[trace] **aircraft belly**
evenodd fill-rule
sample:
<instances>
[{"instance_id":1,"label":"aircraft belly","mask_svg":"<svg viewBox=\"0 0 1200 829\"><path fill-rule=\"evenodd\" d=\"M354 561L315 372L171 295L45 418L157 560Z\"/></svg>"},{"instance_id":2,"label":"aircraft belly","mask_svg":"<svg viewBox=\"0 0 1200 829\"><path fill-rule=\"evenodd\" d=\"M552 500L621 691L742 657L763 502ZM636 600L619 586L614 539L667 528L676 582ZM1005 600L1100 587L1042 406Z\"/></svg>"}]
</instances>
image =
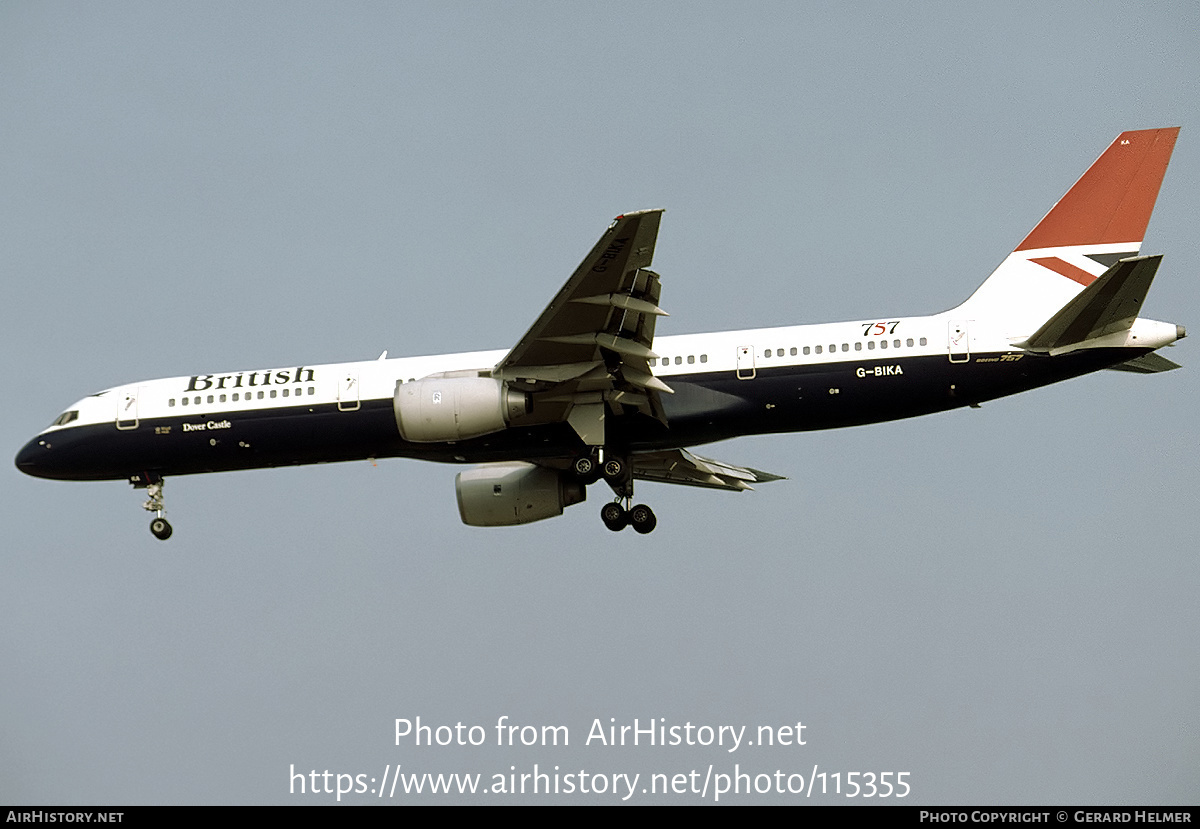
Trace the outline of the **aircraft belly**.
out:
<instances>
[{"instance_id":1,"label":"aircraft belly","mask_svg":"<svg viewBox=\"0 0 1200 829\"><path fill-rule=\"evenodd\" d=\"M658 448L663 440L673 446L690 446L743 435L816 430L890 421L948 410L1006 396L1105 368L1140 355L1141 350L1122 348L1083 351L1052 358L1041 355L1011 352L972 354L968 361L951 363L946 355L869 359L836 363L768 367L758 366L753 380L739 380L732 374L675 375L665 378L676 393L662 401L671 429L645 446Z\"/></svg>"},{"instance_id":2,"label":"aircraft belly","mask_svg":"<svg viewBox=\"0 0 1200 829\"><path fill-rule=\"evenodd\" d=\"M136 428L119 430L111 423L81 426L52 432L41 437L51 446L33 456L37 463L36 476L73 480L122 479L141 472L161 476L383 457L397 454L402 442L396 430L390 399L381 401L363 400L360 409L352 412L338 411L335 404L252 410L201 412L163 418L141 418Z\"/></svg>"}]
</instances>

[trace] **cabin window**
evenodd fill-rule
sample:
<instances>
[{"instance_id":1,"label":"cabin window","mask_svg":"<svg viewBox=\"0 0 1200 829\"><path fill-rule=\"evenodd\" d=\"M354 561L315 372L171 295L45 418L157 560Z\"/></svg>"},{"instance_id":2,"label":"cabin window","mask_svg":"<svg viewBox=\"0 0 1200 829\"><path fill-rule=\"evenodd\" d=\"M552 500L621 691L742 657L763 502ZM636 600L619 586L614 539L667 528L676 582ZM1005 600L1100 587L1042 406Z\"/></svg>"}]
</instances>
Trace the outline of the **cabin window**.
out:
<instances>
[{"instance_id":1,"label":"cabin window","mask_svg":"<svg viewBox=\"0 0 1200 829\"><path fill-rule=\"evenodd\" d=\"M875 348L875 341L871 340L872 341L868 341L868 350L874 350Z\"/></svg>"},{"instance_id":2,"label":"cabin window","mask_svg":"<svg viewBox=\"0 0 1200 829\"><path fill-rule=\"evenodd\" d=\"M187 406L189 402L189 398L185 397L181 399L181 403L183 406Z\"/></svg>"},{"instance_id":3,"label":"cabin window","mask_svg":"<svg viewBox=\"0 0 1200 829\"><path fill-rule=\"evenodd\" d=\"M689 365L695 363L695 356L690 354L687 358L687 362Z\"/></svg>"},{"instance_id":4,"label":"cabin window","mask_svg":"<svg viewBox=\"0 0 1200 829\"><path fill-rule=\"evenodd\" d=\"M701 354L700 357L700 361L703 365L703 363L707 363L707 355L705 354Z\"/></svg>"},{"instance_id":5,"label":"cabin window","mask_svg":"<svg viewBox=\"0 0 1200 829\"><path fill-rule=\"evenodd\" d=\"M682 363L682 357L677 355L674 359L675 366L676 365L681 365Z\"/></svg>"},{"instance_id":6,"label":"cabin window","mask_svg":"<svg viewBox=\"0 0 1200 829\"><path fill-rule=\"evenodd\" d=\"M219 397L219 402L224 403L227 401L227 395L225 394L220 394Z\"/></svg>"},{"instance_id":7,"label":"cabin window","mask_svg":"<svg viewBox=\"0 0 1200 829\"><path fill-rule=\"evenodd\" d=\"M845 352L849 351L849 346L846 342L841 345L841 349L844 353Z\"/></svg>"},{"instance_id":8,"label":"cabin window","mask_svg":"<svg viewBox=\"0 0 1200 829\"><path fill-rule=\"evenodd\" d=\"M290 389L286 388L282 390L282 396L284 397L288 397L289 395L289 390Z\"/></svg>"},{"instance_id":9,"label":"cabin window","mask_svg":"<svg viewBox=\"0 0 1200 829\"><path fill-rule=\"evenodd\" d=\"M880 343L880 348L883 349L887 349L888 347L888 341L886 340L881 340Z\"/></svg>"},{"instance_id":10,"label":"cabin window","mask_svg":"<svg viewBox=\"0 0 1200 829\"><path fill-rule=\"evenodd\" d=\"M766 349L763 354L764 358L770 358L772 353L770 349Z\"/></svg>"},{"instance_id":11,"label":"cabin window","mask_svg":"<svg viewBox=\"0 0 1200 829\"><path fill-rule=\"evenodd\" d=\"M310 386L309 388L308 386L308 394L310 395L314 395L315 393L315 387Z\"/></svg>"},{"instance_id":12,"label":"cabin window","mask_svg":"<svg viewBox=\"0 0 1200 829\"><path fill-rule=\"evenodd\" d=\"M908 338L905 344L909 347L913 347L914 343L914 341L912 338Z\"/></svg>"},{"instance_id":13,"label":"cabin window","mask_svg":"<svg viewBox=\"0 0 1200 829\"><path fill-rule=\"evenodd\" d=\"M273 389L271 390L270 391L270 398L274 400L277 396L277 390Z\"/></svg>"},{"instance_id":14,"label":"cabin window","mask_svg":"<svg viewBox=\"0 0 1200 829\"><path fill-rule=\"evenodd\" d=\"M260 390L260 391L257 392L257 399L259 399L260 400L264 398L264 392Z\"/></svg>"},{"instance_id":15,"label":"cabin window","mask_svg":"<svg viewBox=\"0 0 1200 829\"><path fill-rule=\"evenodd\" d=\"M168 406L171 407L175 407L176 405L176 401L174 398L170 398L168 402Z\"/></svg>"},{"instance_id":16,"label":"cabin window","mask_svg":"<svg viewBox=\"0 0 1200 829\"><path fill-rule=\"evenodd\" d=\"M857 351L861 351L862 349L862 342L857 340L854 344L854 350Z\"/></svg>"},{"instance_id":17,"label":"cabin window","mask_svg":"<svg viewBox=\"0 0 1200 829\"><path fill-rule=\"evenodd\" d=\"M790 350L790 355L793 356L797 356L798 352L798 351L797 347L792 347Z\"/></svg>"},{"instance_id":18,"label":"cabin window","mask_svg":"<svg viewBox=\"0 0 1200 829\"><path fill-rule=\"evenodd\" d=\"M818 345L815 348L815 353L818 354L822 354L822 346Z\"/></svg>"},{"instance_id":19,"label":"cabin window","mask_svg":"<svg viewBox=\"0 0 1200 829\"><path fill-rule=\"evenodd\" d=\"M897 339L895 340L894 340L893 344L895 348L900 348L901 346L901 340ZM911 346L911 342L910 340L910 344Z\"/></svg>"},{"instance_id":20,"label":"cabin window","mask_svg":"<svg viewBox=\"0 0 1200 829\"><path fill-rule=\"evenodd\" d=\"M211 395L207 395L207 402L210 404L214 403L214 395L209 394Z\"/></svg>"},{"instance_id":21,"label":"cabin window","mask_svg":"<svg viewBox=\"0 0 1200 829\"><path fill-rule=\"evenodd\" d=\"M200 405L202 400L201 396L198 396L194 397L193 402L196 405Z\"/></svg>"},{"instance_id":22,"label":"cabin window","mask_svg":"<svg viewBox=\"0 0 1200 829\"><path fill-rule=\"evenodd\" d=\"M806 346L803 349L803 354L807 356L808 355L809 355L811 350L810 347Z\"/></svg>"},{"instance_id":23,"label":"cabin window","mask_svg":"<svg viewBox=\"0 0 1200 829\"><path fill-rule=\"evenodd\" d=\"M918 343L922 346L926 346L927 344L927 338L923 337L921 337Z\"/></svg>"},{"instance_id":24,"label":"cabin window","mask_svg":"<svg viewBox=\"0 0 1200 829\"><path fill-rule=\"evenodd\" d=\"M649 358L649 364L652 368L653 367L657 365L657 358L651 357L653 358Z\"/></svg>"}]
</instances>

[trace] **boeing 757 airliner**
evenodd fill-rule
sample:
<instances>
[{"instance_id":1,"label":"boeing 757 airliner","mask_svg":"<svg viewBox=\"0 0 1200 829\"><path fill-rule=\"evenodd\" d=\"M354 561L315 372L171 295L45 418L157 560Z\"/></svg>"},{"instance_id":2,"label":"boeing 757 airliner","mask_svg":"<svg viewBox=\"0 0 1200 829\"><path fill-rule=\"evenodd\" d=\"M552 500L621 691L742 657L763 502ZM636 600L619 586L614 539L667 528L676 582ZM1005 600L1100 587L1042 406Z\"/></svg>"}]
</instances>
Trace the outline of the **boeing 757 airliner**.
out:
<instances>
[{"instance_id":1,"label":"boeing 757 airliner","mask_svg":"<svg viewBox=\"0 0 1200 829\"><path fill-rule=\"evenodd\" d=\"M603 479L615 495L600 511L609 530L653 531L657 520L649 506L633 503L634 481L644 480L740 491L781 476L700 457L690 448L741 435L803 431L880 422L968 406L1103 369L1155 373L1179 367L1155 352L1186 335L1182 326L1138 317L1161 257L1138 254L1179 128L1123 132L964 304L935 315L661 337L653 336L660 309L660 276L650 269L662 210L647 210L619 215L528 331L508 350L344 363L219 372L137 382L92 394L74 404L18 452L16 466L32 476L72 480L126 479L147 492L152 534L165 540L173 531L164 517L163 482L167 476L371 458L403 457L475 465L455 478L461 520L473 526L517 525L549 518L584 500L588 485Z\"/></svg>"}]
</instances>

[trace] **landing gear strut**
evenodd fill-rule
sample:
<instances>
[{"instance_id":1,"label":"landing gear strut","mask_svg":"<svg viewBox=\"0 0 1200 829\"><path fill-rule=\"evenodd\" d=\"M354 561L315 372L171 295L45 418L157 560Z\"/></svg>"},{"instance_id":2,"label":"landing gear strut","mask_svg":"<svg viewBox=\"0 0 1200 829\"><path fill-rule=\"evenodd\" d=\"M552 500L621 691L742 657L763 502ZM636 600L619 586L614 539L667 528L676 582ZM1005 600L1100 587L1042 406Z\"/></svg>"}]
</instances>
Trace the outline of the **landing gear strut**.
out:
<instances>
[{"instance_id":1,"label":"landing gear strut","mask_svg":"<svg viewBox=\"0 0 1200 829\"><path fill-rule=\"evenodd\" d=\"M156 517L150 522L150 530L153 535L160 540L167 540L171 535L173 530L168 521L164 518L165 510L163 495L163 480L160 478L145 485L148 498L142 506L146 510L156 513Z\"/></svg>"}]
</instances>

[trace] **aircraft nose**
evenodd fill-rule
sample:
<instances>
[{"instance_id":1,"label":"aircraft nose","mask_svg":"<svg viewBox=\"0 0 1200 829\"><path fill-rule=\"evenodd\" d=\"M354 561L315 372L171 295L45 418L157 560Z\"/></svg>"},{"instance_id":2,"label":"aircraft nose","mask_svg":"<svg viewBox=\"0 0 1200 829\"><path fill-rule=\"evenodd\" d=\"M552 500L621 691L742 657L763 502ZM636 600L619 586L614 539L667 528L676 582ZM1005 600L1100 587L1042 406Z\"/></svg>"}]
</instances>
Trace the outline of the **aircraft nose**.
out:
<instances>
[{"instance_id":1,"label":"aircraft nose","mask_svg":"<svg viewBox=\"0 0 1200 829\"><path fill-rule=\"evenodd\" d=\"M46 477L45 472L48 455L51 449L51 444L43 437L39 437L28 442L18 453L15 459L15 464L19 471L37 477Z\"/></svg>"}]
</instances>

